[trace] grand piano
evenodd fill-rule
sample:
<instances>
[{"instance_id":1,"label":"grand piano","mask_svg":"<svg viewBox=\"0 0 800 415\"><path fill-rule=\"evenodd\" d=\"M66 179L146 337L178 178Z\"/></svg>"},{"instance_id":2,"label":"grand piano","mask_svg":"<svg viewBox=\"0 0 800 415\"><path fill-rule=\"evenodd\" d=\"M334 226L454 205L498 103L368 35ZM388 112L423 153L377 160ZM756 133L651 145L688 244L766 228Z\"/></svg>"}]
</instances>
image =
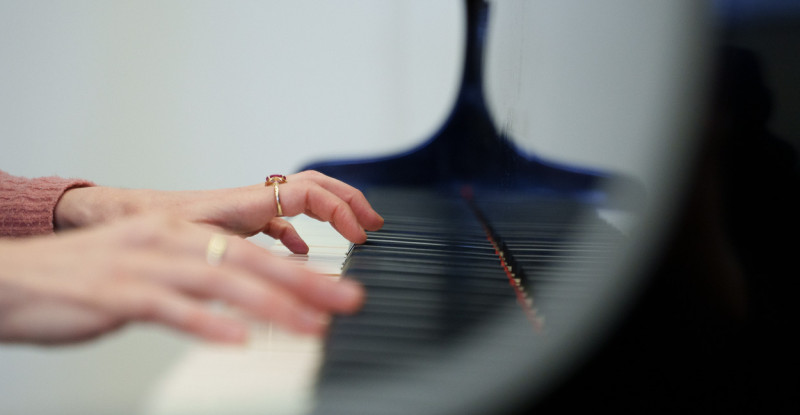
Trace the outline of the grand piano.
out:
<instances>
[{"instance_id":1,"label":"grand piano","mask_svg":"<svg viewBox=\"0 0 800 415\"><path fill-rule=\"evenodd\" d=\"M487 101L485 63L492 5L482 0L464 0L466 38L462 80L451 112L437 132L418 146L400 154L367 159L323 160L304 165L360 187L387 222L382 230L370 233L366 244L349 247L341 269L342 276L360 281L368 290L364 310L353 316L335 316L314 367L310 404L303 411L312 414L477 414L568 413L579 410L630 412L748 412L764 408L783 409L784 395L755 384L751 353L765 349L754 348L745 323L709 305L708 298L699 294L680 249L687 240L683 232L667 232L673 224L678 230L691 225L692 196L685 211L679 209L689 171L671 166L653 190L629 175L553 162L518 148L508 128L499 128ZM670 128L663 135L672 141L670 160L679 166L692 153L700 96L683 90L665 110ZM708 63L697 57L705 53L700 20L683 22L700 45L683 49L687 56L675 56L701 68ZM698 3L682 2L682 16L703 15ZM684 78L677 86L699 86Z\"/></svg>"},{"instance_id":2,"label":"grand piano","mask_svg":"<svg viewBox=\"0 0 800 415\"><path fill-rule=\"evenodd\" d=\"M599 210L620 210L634 216L646 198L642 185L629 177L550 162L517 149L512 138L495 126L484 93L484 67L490 7L484 0L465 0L466 38L462 78L453 109L439 130L423 144L402 154L366 160L319 161L306 166L359 187L387 221L384 229L370 234L367 243L352 248L343 264L343 277L359 280L369 293L364 308L358 315L334 318L325 345L315 393L314 414L437 413L439 405L469 400L470 413L485 413L473 398L494 388L486 384L489 379L505 384L498 376L504 365L520 363L516 355L525 354L523 361L540 355L543 360L570 330L576 305L590 303L606 282L600 272L618 260L627 243L624 234L597 215ZM471 348L481 351L454 369L452 359ZM526 376L526 388L536 389L535 381ZM494 325L503 326L502 333L493 333ZM497 404L490 397L477 402Z\"/></svg>"},{"instance_id":3,"label":"grand piano","mask_svg":"<svg viewBox=\"0 0 800 415\"><path fill-rule=\"evenodd\" d=\"M589 410L611 410L617 412L726 412L791 411L791 390L798 386L791 369L790 349L777 344L789 341L780 331L789 303L775 286L795 287L769 270L790 253L762 256L755 272L746 263L753 247L736 239L724 240L751 217L730 218L729 208L708 199L709 188L684 185L683 206L659 199L686 181L663 182L648 194L643 183L625 175L556 163L517 148L508 128L500 128L487 103L485 64L490 5L483 0L465 0L466 44L462 79L453 109L439 130L423 144L404 153L370 160L321 161L306 166L359 186L386 219L386 227L349 252L342 275L364 283L369 297L361 314L336 318L332 323L316 385L314 414L473 413L566 413ZM730 164L723 140L772 139L762 123L752 127L737 118L769 109L768 91L746 95L748 90L767 91L757 72L749 67L758 63L730 53L723 33L706 62L696 56L690 62L699 68L706 64L714 71L707 101L700 95L672 96L684 111L706 114L710 126L692 131L681 126L682 116L673 117L671 132L675 154L699 148L698 161L672 173L691 172L689 184L718 179L728 194L741 193L729 188L745 181L735 169L730 177L712 170L716 156ZM781 217L777 222L797 232L797 159L781 173L764 174L761 183L781 182L774 187L790 208L760 207ZM657 221L674 224L657 255L640 247L647 237L619 226L608 212L634 219L652 235L664 232ZM728 130L715 124L722 119L757 132ZM680 136L694 138L697 147L680 148ZM763 301L785 313L762 314ZM733 2L717 4L718 8L741 12ZM701 16L710 10L697 7L686 16ZM684 18L687 33L692 33L690 18ZM773 197L764 190L760 204ZM765 233L752 232L753 238L764 239ZM741 197L735 205L754 203ZM664 206L675 206L673 218Z\"/></svg>"}]
</instances>

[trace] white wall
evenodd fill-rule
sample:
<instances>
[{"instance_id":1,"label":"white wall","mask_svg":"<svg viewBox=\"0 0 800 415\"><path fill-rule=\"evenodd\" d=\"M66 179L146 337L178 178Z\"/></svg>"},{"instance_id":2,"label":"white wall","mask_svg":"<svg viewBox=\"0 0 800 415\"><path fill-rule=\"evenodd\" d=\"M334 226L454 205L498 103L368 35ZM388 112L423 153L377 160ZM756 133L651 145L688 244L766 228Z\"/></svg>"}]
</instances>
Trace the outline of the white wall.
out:
<instances>
[{"instance_id":1,"label":"white wall","mask_svg":"<svg viewBox=\"0 0 800 415\"><path fill-rule=\"evenodd\" d=\"M460 3L453 1L391 1L351 0L342 2L288 1L73 1L7 0L0 3L0 135L0 168L15 174L31 176L54 174L89 178L106 185L179 189L245 185L261 181L266 174L293 171L311 160L357 154L385 153L412 146L432 132L448 110L459 74L462 31Z\"/></svg>"}]
</instances>

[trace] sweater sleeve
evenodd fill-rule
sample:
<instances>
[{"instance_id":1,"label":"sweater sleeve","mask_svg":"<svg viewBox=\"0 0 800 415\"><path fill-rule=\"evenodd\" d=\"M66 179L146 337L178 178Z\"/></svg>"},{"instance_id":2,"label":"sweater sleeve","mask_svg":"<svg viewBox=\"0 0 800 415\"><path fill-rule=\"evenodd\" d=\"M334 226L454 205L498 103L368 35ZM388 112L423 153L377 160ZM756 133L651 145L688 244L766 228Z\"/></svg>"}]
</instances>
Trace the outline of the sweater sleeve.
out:
<instances>
[{"instance_id":1,"label":"sweater sleeve","mask_svg":"<svg viewBox=\"0 0 800 415\"><path fill-rule=\"evenodd\" d=\"M77 179L68 179L57 177L44 177L31 179L14 176L0 170L0 237L20 237L54 233L54 214L56 206L61 197L67 190L78 187L94 186L93 182Z\"/></svg>"}]
</instances>

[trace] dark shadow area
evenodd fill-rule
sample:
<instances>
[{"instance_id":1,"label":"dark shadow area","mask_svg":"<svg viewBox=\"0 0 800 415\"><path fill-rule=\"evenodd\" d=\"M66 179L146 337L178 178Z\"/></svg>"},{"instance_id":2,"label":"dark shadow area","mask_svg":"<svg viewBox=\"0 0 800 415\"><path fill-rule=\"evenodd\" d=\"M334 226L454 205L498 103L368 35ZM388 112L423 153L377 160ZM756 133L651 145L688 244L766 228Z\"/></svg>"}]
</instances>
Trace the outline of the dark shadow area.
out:
<instances>
[{"instance_id":1,"label":"dark shadow area","mask_svg":"<svg viewBox=\"0 0 800 415\"><path fill-rule=\"evenodd\" d=\"M569 413L573 411L607 409L619 413L798 413L800 406L796 398L798 389L795 297L798 291L798 245L795 239L800 229L800 182L797 153L791 143L768 127L775 112L775 88L785 97L799 92L798 82L778 82L766 77L757 51L725 44L719 48L714 88L700 151L695 160L695 169L678 222L661 257L652 264L652 282L617 331L582 368L545 401L520 413ZM779 46L797 52L798 43Z\"/></svg>"}]
</instances>

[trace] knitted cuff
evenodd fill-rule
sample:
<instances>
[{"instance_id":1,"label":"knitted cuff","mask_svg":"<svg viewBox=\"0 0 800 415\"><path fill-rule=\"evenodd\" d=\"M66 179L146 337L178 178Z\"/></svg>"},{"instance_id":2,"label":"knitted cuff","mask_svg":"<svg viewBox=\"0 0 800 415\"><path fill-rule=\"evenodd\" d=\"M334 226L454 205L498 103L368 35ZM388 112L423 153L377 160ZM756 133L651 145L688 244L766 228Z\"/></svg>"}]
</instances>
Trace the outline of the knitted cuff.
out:
<instances>
[{"instance_id":1,"label":"knitted cuff","mask_svg":"<svg viewBox=\"0 0 800 415\"><path fill-rule=\"evenodd\" d=\"M54 233L54 213L56 205L62 196L67 190L78 187L94 186L93 182L77 179L67 179L56 177L46 177L31 179L13 176L0 171L0 237L19 237Z\"/></svg>"}]
</instances>

